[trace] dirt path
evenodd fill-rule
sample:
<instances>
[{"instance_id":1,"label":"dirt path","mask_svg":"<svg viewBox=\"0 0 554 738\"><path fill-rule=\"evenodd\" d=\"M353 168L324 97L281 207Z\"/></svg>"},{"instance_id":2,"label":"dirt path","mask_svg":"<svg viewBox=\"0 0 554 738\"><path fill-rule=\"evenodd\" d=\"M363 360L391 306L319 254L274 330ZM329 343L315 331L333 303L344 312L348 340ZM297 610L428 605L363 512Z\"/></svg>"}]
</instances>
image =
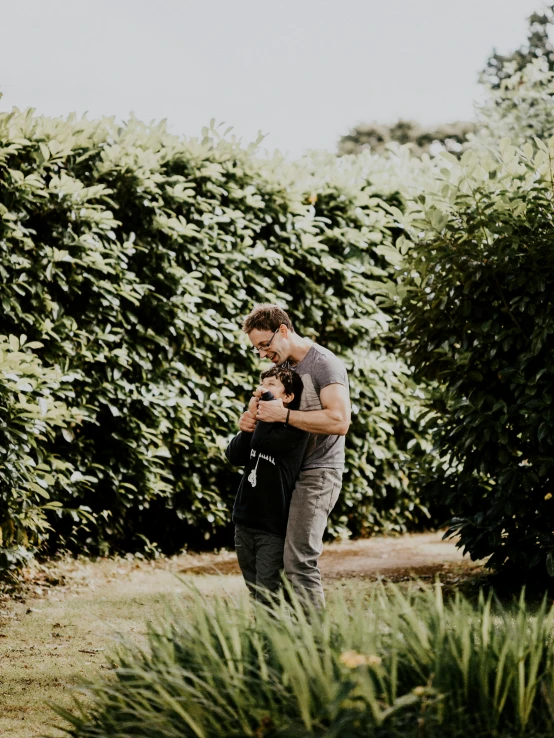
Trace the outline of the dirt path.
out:
<instances>
[{"instance_id":1,"label":"dirt path","mask_svg":"<svg viewBox=\"0 0 554 738\"><path fill-rule=\"evenodd\" d=\"M325 548L320 560L321 570L326 581L351 578L370 580L382 577L396 581L414 576L424 580L437 575L451 576L453 572L473 572L478 566L462 556L452 541L443 541L441 533L428 533L402 536L397 538L377 537L366 540L329 544ZM224 575L241 574L234 553L228 553L188 559L175 559L179 572L190 574L220 574Z\"/></svg>"},{"instance_id":2,"label":"dirt path","mask_svg":"<svg viewBox=\"0 0 554 738\"><path fill-rule=\"evenodd\" d=\"M115 639L121 637L143 643L146 622L164 617L167 601L182 596L183 582L192 581L205 592L223 591L238 596L245 596L245 589L233 552L223 552L218 554L193 555L187 554L165 560L150 562L138 560L65 561L30 572L27 590L21 597L0 600L0 736L27 738L53 733L51 726L56 716L44 705L47 700L69 706L74 686L81 680L105 674L105 654L113 648ZM382 576L397 582L415 578L430 581L438 574L443 582L454 584L473 575L480 568L464 558L451 542L442 542L440 534L434 533L327 545L321 559L322 571L330 591L347 581L360 584L361 590Z\"/></svg>"}]
</instances>

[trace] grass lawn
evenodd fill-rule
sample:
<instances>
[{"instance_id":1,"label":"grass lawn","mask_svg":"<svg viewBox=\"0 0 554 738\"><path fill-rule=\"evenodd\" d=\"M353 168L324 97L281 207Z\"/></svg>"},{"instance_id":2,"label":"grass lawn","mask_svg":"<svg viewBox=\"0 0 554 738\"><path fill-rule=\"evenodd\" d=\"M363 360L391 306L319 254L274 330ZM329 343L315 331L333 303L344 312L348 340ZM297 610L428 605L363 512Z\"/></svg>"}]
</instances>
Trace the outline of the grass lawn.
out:
<instances>
[{"instance_id":1,"label":"grass lawn","mask_svg":"<svg viewBox=\"0 0 554 738\"><path fill-rule=\"evenodd\" d=\"M138 560L64 561L30 573L28 587L18 598L7 598L0 602L0 736L27 738L44 735L64 735L51 727L59 720L47 705L48 700L70 707L75 686L82 680L105 673L105 655L112 647L115 639L122 637L141 645L144 640L146 622L164 617L168 600L182 597L183 585L179 577L191 581L203 592L224 592L234 597L245 597L245 589L232 553L198 556L186 555L167 560L148 562ZM394 539L374 539L364 542L329 545L322 559L322 569L327 572L326 587L330 595L346 582L363 596L380 572L397 581L410 580L412 572L423 579L433 578L437 573L454 584L480 571L472 564L462 559L451 543L440 542L440 533Z\"/></svg>"}]
</instances>

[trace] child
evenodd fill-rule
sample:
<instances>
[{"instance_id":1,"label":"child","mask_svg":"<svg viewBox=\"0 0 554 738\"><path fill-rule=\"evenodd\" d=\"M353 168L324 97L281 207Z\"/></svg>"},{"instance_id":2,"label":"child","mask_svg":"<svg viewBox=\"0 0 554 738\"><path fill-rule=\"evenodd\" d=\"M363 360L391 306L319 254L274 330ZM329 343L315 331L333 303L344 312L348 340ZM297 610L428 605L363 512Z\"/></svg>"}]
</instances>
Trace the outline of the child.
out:
<instances>
[{"instance_id":1,"label":"child","mask_svg":"<svg viewBox=\"0 0 554 738\"><path fill-rule=\"evenodd\" d=\"M259 587L275 592L280 588L284 546L290 501L295 482L301 468L309 434L286 424L258 422L253 433L240 432L230 443L226 451L226 456L231 463L245 468L235 501L232 520L235 524L235 543L238 561L246 583L254 599L264 599ZM298 409L303 386L301 378L289 367L275 366L261 374L262 400L282 399L283 405L289 409Z\"/></svg>"}]
</instances>

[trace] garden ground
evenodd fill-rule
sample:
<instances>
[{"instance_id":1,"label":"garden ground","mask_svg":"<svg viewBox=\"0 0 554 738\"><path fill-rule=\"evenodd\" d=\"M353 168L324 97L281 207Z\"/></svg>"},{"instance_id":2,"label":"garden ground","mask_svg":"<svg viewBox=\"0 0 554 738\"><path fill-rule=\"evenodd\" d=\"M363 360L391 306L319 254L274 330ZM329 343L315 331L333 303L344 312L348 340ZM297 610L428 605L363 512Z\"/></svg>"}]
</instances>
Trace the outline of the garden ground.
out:
<instances>
[{"instance_id":1,"label":"garden ground","mask_svg":"<svg viewBox=\"0 0 554 738\"><path fill-rule=\"evenodd\" d=\"M130 559L87 561L66 560L30 569L27 573L27 583L21 592L0 601L0 734L16 738L29 738L46 734L63 735L51 727L58 720L46 704L47 700L69 706L78 681L106 672L106 652L113 648L114 640L121 636L140 644L144 639L146 622L163 616L166 603L182 594L186 583L191 582L205 592L222 590L232 596L245 593L234 553L226 551L217 554L185 555L153 561ZM438 574L445 585L456 587L474 579L483 569L463 556L451 541L441 541L441 533L427 533L393 538L380 537L367 540L326 545L321 562L328 590L332 591L349 583L362 591L382 576L397 583L414 580L433 581Z\"/></svg>"}]
</instances>

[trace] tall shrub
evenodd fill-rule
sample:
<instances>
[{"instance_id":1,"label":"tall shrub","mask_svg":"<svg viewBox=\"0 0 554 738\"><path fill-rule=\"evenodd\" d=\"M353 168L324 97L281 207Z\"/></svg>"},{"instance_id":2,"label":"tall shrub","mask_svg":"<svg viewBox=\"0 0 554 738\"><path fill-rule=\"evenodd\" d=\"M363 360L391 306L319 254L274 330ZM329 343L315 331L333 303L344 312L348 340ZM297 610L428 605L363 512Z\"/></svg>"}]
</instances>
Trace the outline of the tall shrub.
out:
<instances>
[{"instance_id":1,"label":"tall shrub","mask_svg":"<svg viewBox=\"0 0 554 738\"><path fill-rule=\"evenodd\" d=\"M415 214L405 303L405 339L417 377L436 384L434 431L444 471L438 479L439 495L455 511L449 532L461 534L460 543L475 558L487 558L490 567L546 572L545 565L553 574L554 488L554 417L551 409L554 349L554 280L552 208L554 139L548 146L538 141L538 150L527 144L518 150L505 139L496 153L465 153L460 167L454 160L445 160L435 193L420 197L420 212Z\"/></svg>"}]
</instances>

